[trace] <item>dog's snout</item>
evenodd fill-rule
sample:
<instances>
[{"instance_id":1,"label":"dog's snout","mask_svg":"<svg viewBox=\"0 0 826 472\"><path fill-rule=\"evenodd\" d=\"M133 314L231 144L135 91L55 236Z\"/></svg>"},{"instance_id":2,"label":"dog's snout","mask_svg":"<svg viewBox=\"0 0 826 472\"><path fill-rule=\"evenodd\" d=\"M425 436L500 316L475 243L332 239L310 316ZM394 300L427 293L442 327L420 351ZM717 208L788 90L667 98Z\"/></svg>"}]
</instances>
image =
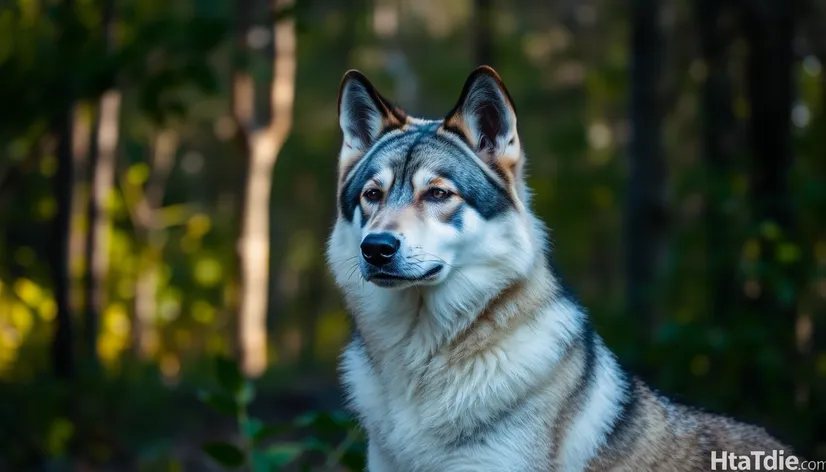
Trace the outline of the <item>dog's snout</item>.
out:
<instances>
[{"instance_id":1,"label":"dog's snout","mask_svg":"<svg viewBox=\"0 0 826 472\"><path fill-rule=\"evenodd\" d=\"M400 245L400 240L390 233L385 232L383 233L376 233L367 235L364 239L361 245L362 255L365 261L375 266L380 266L388 264L399 249Z\"/></svg>"}]
</instances>

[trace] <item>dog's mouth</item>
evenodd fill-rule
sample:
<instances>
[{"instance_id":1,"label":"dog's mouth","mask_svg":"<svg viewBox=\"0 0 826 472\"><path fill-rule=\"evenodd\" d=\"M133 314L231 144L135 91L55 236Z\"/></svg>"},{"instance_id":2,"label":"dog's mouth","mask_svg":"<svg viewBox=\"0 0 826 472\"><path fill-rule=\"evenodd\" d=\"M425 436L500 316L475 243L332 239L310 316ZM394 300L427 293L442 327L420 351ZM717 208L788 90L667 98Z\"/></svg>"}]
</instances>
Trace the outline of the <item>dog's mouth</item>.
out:
<instances>
[{"instance_id":1,"label":"dog's mouth","mask_svg":"<svg viewBox=\"0 0 826 472\"><path fill-rule=\"evenodd\" d=\"M408 283L416 283L431 280L437 276L444 269L441 264L430 269L420 276L411 277L410 275L384 272L378 272L369 276L367 280L376 284L376 285L388 287Z\"/></svg>"}]
</instances>

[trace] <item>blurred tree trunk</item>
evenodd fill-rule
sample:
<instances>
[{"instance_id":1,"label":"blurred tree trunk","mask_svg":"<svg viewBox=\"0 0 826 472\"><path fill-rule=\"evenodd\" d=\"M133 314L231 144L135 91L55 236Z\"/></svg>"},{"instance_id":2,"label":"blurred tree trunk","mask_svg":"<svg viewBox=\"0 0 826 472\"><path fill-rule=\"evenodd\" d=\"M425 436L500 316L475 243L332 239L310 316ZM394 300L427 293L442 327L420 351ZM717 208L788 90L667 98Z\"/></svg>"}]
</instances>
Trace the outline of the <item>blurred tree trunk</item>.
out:
<instances>
[{"instance_id":1,"label":"blurred tree trunk","mask_svg":"<svg viewBox=\"0 0 826 472\"><path fill-rule=\"evenodd\" d=\"M53 179L53 190L58 206L52 225L50 261L55 300L57 308L56 325L51 352L54 372L60 378L71 378L75 371L73 324L71 307L69 261L69 240L71 225L73 166L71 151L71 113L66 111L57 119L54 127L57 137L57 155L58 167Z\"/></svg>"},{"instance_id":2,"label":"blurred tree trunk","mask_svg":"<svg viewBox=\"0 0 826 472\"><path fill-rule=\"evenodd\" d=\"M793 46L794 18L793 3L782 0L766 0L758 2L747 2L744 8L745 28L750 51L747 69L747 92L751 108L748 126L749 147L752 159L750 189L753 222L757 225L772 223L778 225L783 238L793 238L795 220L789 183L790 172L793 164L790 115L792 106ZM776 299L772 304L758 303L753 307L777 317L781 313L793 317L793 307L787 306L780 312L775 311L779 307ZM771 297L771 287L764 287L761 296ZM769 252L763 252L764 256L773 257L775 253L769 248ZM763 241L773 246L773 241Z\"/></svg>"},{"instance_id":3,"label":"blurred tree trunk","mask_svg":"<svg viewBox=\"0 0 826 472\"><path fill-rule=\"evenodd\" d=\"M162 206L168 178L173 166L178 146L178 134L175 130L167 129L159 132L156 137L152 152L151 171L141 198L137 205L133 221L139 248L139 263L136 277L134 315L132 330L132 349L138 358L149 359L157 346L157 337L154 322L158 309L157 302L160 265L163 259L163 250L165 239L163 231L163 222L159 221L159 212Z\"/></svg>"},{"instance_id":4,"label":"blurred tree trunk","mask_svg":"<svg viewBox=\"0 0 826 472\"><path fill-rule=\"evenodd\" d=\"M88 171L88 161L91 148L92 128L93 118L88 104L84 103L75 106L73 118L73 179L72 183L73 193L71 216L71 227L69 245L69 268L71 276L70 285L72 311L79 313L84 309L83 289L86 259L85 247L86 239L86 212L89 187L85 177Z\"/></svg>"},{"instance_id":5,"label":"blurred tree trunk","mask_svg":"<svg viewBox=\"0 0 826 472\"><path fill-rule=\"evenodd\" d=\"M283 14L293 6L293 0L274 0L273 5L275 22L272 26L273 54L273 71L269 95L269 119L262 125L255 121L255 81L245 68L236 68L233 79L233 108L247 155L247 163L241 218L241 229L238 244L240 284L238 323L238 344L242 370L249 376L258 376L265 370L267 363L267 327L266 322L269 288L270 201L274 167L279 153L291 129L296 69L296 44L295 21L291 14ZM242 53L249 53L252 5L250 0L237 2L237 46Z\"/></svg>"},{"instance_id":6,"label":"blurred tree trunk","mask_svg":"<svg viewBox=\"0 0 826 472\"><path fill-rule=\"evenodd\" d=\"M780 364L772 366L754 365L752 369L761 376L744 374L753 390L769 392L784 384L783 392L794 392L796 358L795 343L796 306L802 285L799 258L782 256L790 248L800 254L800 250L789 182L793 161L790 118L792 106L793 68L794 10L795 2L784 0L744 1L742 6L745 33L749 48L746 73L747 95L750 105L747 133L751 162L749 189L752 225L758 233L761 267L752 273L746 285L744 312L759 319L770 343L766 348Z\"/></svg>"},{"instance_id":7,"label":"blurred tree trunk","mask_svg":"<svg viewBox=\"0 0 826 472\"><path fill-rule=\"evenodd\" d=\"M736 21L732 4L727 0L700 0L697 5L701 47L707 70L701 93L703 119L702 128L702 154L708 174L707 183L710 190L707 194L706 209L706 238L708 261L708 283L711 314L716 317L729 317L738 293L737 277L738 251L729 222L731 217L726 210L727 200L731 199L730 188L736 149L739 142L739 127L733 111L733 85L727 69L730 59L729 50L736 36Z\"/></svg>"},{"instance_id":8,"label":"blurred tree trunk","mask_svg":"<svg viewBox=\"0 0 826 472\"><path fill-rule=\"evenodd\" d=\"M154 329L154 319L157 313L158 275L160 256L156 250L152 240L148 238L146 247L140 256L138 271L135 284L134 317L131 334L132 351L137 358L145 360L150 359L157 346L157 338Z\"/></svg>"},{"instance_id":9,"label":"blurred tree trunk","mask_svg":"<svg viewBox=\"0 0 826 472\"><path fill-rule=\"evenodd\" d=\"M792 102L793 30L794 23L793 2L782 0L763 0L753 2L749 1L744 8L745 29L750 50L747 69L747 92L751 107L748 128L749 147L752 155L750 194L755 222L773 221L785 229L793 228L794 218L788 179L793 160L792 152L790 115Z\"/></svg>"},{"instance_id":10,"label":"blurred tree trunk","mask_svg":"<svg viewBox=\"0 0 826 472\"><path fill-rule=\"evenodd\" d=\"M63 83L63 89L56 94L64 108L58 111L52 127L57 138L57 169L53 179L53 192L58 207L52 222L49 261L57 312L55 320L56 325L51 346L51 357L52 367L56 376L62 379L71 379L75 373L75 366L73 324L70 295L69 250L69 240L71 228L72 192L74 162L72 158L73 107L74 97L73 83L70 75ZM60 6L63 21L59 37L63 44L70 44L75 35L75 16L73 0L65 0Z\"/></svg>"},{"instance_id":11,"label":"blurred tree trunk","mask_svg":"<svg viewBox=\"0 0 826 472\"><path fill-rule=\"evenodd\" d=\"M629 152L629 174L627 188L624 229L625 235L624 261L627 289L627 308L629 315L642 325L655 329L653 290L663 244L665 224L664 193L665 167L661 146L661 129L662 107L660 90L663 61L661 47L663 41L659 24L659 2L655 0L634 0L631 46L631 132Z\"/></svg>"},{"instance_id":12,"label":"blurred tree trunk","mask_svg":"<svg viewBox=\"0 0 826 472\"><path fill-rule=\"evenodd\" d=\"M492 0L474 0L474 46L475 62L474 66L483 65L488 65L495 67L493 63L493 11Z\"/></svg>"},{"instance_id":13,"label":"blurred tree trunk","mask_svg":"<svg viewBox=\"0 0 826 472\"><path fill-rule=\"evenodd\" d=\"M118 145L121 93L115 87L104 92L100 100L95 127L93 146L89 161L89 173L90 191L87 217L88 227L86 246L86 275L84 322L84 342L86 359L94 365L98 364L97 345L100 318L106 303L106 287L109 259L109 243L111 227L111 217L108 204L113 188ZM115 0L106 0L103 5L102 22L105 46L109 54L113 48L115 21Z\"/></svg>"}]
</instances>

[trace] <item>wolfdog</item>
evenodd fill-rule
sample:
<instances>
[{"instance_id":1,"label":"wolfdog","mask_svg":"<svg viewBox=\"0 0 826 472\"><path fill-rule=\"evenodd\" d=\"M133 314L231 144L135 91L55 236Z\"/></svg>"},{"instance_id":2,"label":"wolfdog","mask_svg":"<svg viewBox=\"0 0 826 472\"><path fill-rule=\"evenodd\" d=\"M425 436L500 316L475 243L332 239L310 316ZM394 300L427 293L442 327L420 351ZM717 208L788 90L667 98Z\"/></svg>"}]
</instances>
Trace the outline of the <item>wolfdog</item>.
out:
<instances>
[{"instance_id":1,"label":"wolfdog","mask_svg":"<svg viewBox=\"0 0 826 472\"><path fill-rule=\"evenodd\" d=\"M761 429L675 403L625 371L590 325L585 311L567 294L547 259L549 248L547 230L530 209L530 194L524 179L525 157L517 130L517 114L510 96L495 70L482 65L470 74L453 109L441 121L413 118L384 98L358 70L346 72L339 91L338 110L343 139L338 164L338 216L327 247L328 263L351 311L354 335L342 355L341 372L349 403L368 436L367 469L372 472L435 471L710 471L711 452L791 451Z\"/></svg>"}]
</instances>

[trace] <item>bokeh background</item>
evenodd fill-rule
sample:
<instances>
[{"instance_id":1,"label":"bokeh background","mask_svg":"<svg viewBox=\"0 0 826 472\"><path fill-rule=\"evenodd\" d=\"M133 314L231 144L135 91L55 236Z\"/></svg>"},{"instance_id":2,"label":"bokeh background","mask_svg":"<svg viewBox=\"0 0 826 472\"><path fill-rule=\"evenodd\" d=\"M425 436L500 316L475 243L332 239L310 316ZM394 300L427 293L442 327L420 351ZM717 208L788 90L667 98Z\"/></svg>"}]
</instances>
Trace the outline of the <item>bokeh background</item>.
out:
<instances>
[{"instance_id":1,"label":"bokeh background","mask_svg":"<svg viewBox=\"0 0 826 472\"><path fill-rule=\"evenodd\" d=\"M216 355L232 357L258 390L249 410L268 424L285 426L268 445L298 440L306 450L296 461L335 470L358 462L355 437L325 439L289 425L302 413L336 411L342 407L335 374L336 357L349 334L347 314L325 266L324 243L335 216L335 168L340 139L335 104L340 77L350 67L364 71L384 94L415 115L438 118L451 108L469 71L484 62L497 68L516 103L536 210L552 229L555 262L620 360L660 390L677 398L764 425L809 458L826 458L826 4L821 0L511 0L235 0L2 0L0 10L0 470L216 470L200 446L208 440L244 441L235 418L210 411L196 392L233 378L213 368ZM339 415L316 421L347 430Z\"/></svg>"}]
</instances>

